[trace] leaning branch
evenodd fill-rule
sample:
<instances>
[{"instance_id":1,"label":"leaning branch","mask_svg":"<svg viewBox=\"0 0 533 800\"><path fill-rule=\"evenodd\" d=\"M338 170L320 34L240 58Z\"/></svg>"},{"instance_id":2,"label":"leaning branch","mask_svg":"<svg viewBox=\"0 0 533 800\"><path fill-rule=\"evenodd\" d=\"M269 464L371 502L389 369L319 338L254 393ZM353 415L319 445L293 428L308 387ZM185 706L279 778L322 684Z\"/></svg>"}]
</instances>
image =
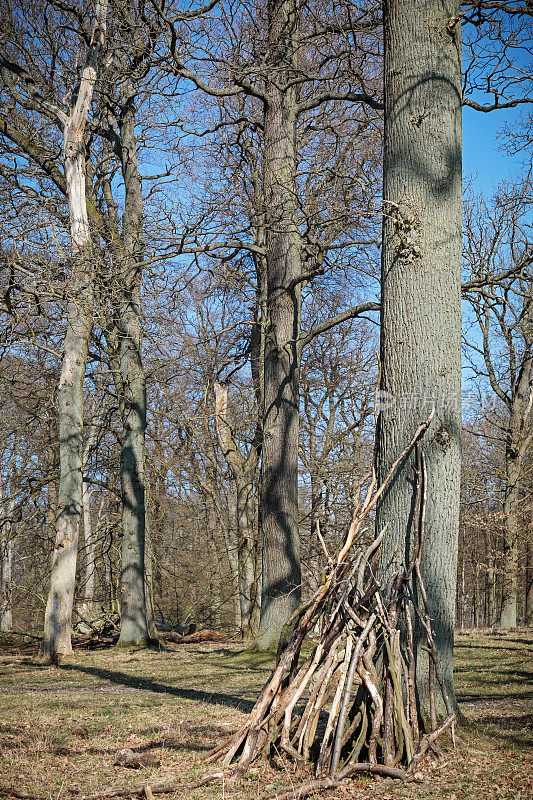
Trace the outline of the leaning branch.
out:
<instances>
[{"instance_id":1,"label":"leaning branch","mask_svg":"<svg viewBox=\"0 0 533 800\"><path fill-rule=\"evenodd\" d=\"M517 98L510 101L501 102L497 96L495 102L491 104L481 104L469 98L463 98L463 106L466 106L480 112L487 113L495 110L499 110L513 108L521 104L533 103L533 97Z\"/></svg>"},{"instance_id":2,"label":"leaning branch","mask_svg":"<svg viewBox=\"0 0 533 800\"><path fill-rule=\"evenodd\" d=\"M315 337L348 320L359 317L369 312L380 311L380 304L376 302L369 302L354 306L314 327L306 333L303 333L299 341L300 347L302 348L308 345Z\"/></svg>"}]
</instances>

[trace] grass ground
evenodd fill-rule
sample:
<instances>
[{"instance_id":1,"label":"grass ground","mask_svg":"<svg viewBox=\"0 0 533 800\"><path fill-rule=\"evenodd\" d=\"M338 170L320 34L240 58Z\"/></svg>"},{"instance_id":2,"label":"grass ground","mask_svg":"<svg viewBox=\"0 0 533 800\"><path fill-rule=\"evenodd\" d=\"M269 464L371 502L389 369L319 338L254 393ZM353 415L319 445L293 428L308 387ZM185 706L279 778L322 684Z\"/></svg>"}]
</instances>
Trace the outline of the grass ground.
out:
<instances>
[{"instance_id":1,"label":"grass ground","mask_svg":"<svg viewBox=\"0 0 533 800\"><path fill-rule=\"evenodd\" d=\"M270 657L240 652L238 645L181 645L165 652L78 651L61 667L44 666L31 654L0 641L0 797L6 796L2 786L50 800L63 800L112 788L192 781L206 773L205 754L236 728L251 707L271 667ZM464 721L458 729L461 740L456 750L448 749L443 759L426 763L423 783L401 784L382 779L359 778L320 796L326 800L377 798L384 800L443 798L450 800L525 800L533 796L531 745L533 716L532 654L533 632L503 635L459 634L456 643L456 687ZM296 785L302 778L289 766L255 765L239 786L215 784L168 797L237 800L255 800L263 795ZM123 747L158 754L162 765L139 771L113 765L117 751Z\"/></svg>"}]
</instances>

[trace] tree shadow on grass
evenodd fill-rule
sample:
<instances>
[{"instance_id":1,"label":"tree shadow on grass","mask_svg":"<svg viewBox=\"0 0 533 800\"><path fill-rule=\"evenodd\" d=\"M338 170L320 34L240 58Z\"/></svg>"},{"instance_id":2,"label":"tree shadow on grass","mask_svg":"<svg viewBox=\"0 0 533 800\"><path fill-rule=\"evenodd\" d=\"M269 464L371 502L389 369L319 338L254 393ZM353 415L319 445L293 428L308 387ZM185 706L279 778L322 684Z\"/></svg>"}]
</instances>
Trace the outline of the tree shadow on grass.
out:
<instances>
[{"instance_id":1,"label":"tree shadow on grass","mask_svg":"<svg viewBox=\"0 0 533 800\"><path fill-rule=\"evenodd\" d=\"M454 649L468 649L501 650L507 650L507 645L516 644L523 644L532 647L533 640L521 638L507 637L501 634L499 639L494 642L490 642L486 644L479 644L474 641L460 641L456 639L454 645ZM513 653L512 648L508 652Z\"/></svg>"},{"instance_id":2,"label":"tree shadow on grass","mask_svg":"<svg viewBox=\"0 0 533 800\"><path fill-rule=\"evenodd\" d=\"M183 699L234 708L249 714L255 705L255 701L246 700L238 695L174 687L159 683L148 678L138 678L122 672L99 668L72 664L63 664L59 669L80 672L103 679L115 684L146 691L169 695Z\"/></svg>"},{"instance_id":3,"label":"tree shadow on grass","mask_svg":"<svg viewBox=\"0 0 533 800\"><path fill-rule=\"evenodd\" d=\"M528 700L533 699L533 692L524 692L519 694L501 693L490 693L490 694L478 692L479 693L465 692L457 691L456 696L458 702L473 703L491 702L496 700L500 701L519 700Z\"/></svg>"},{"instance_id":4,"label":"tree shadow on grass","mask_svg":"<svg viewBox=\"0 0 533 800\"><path fill-rule=\"evenodd\" d=\"M506 747L530 748L533 743L533 736L531 732L531 715L526 715L514 717L504 715L500 716L488 715L472 719L465 717L461 725L476 736L481 733L489 737L494 743L498 740Z\"/></svg>"},{"instance_id":5,"label":"tree shadow on grass","mask_svg":"<svg viewBox=\"0 0 533 800\"><path fill-rule=\"evenodd\" d=\"M209 743L200 743L192 741L175 741L166 739L150 742L140 745L135 745L134 749L136 753L141 753L148 752L159 749L178 752L182 751L209 752L219 743L220 738ZM83 748L83 754L110 755L116 753L117 747L91 747ZM224 731L225 736L230 735L234 731Z\"/></svg>"}]
</instances>

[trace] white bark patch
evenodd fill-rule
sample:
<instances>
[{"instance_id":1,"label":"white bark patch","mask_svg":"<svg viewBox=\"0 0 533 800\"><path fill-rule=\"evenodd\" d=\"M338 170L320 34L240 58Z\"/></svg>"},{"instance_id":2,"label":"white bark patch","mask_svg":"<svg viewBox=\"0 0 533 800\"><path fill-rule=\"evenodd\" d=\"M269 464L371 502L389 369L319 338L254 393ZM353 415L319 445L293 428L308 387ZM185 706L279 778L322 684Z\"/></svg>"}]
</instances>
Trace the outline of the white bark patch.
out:
<instances>
[{"instance_id":1,"label":"white bark patch","mask_svg":"<svg viewBox=\"0 0 533 800\"><path fill-rule=\"evenodd\" d=\"M65 385L72 386L74 381L75 362L69 354L65 353L59 382L59 388Z\"/></svg>"}]
</instances>

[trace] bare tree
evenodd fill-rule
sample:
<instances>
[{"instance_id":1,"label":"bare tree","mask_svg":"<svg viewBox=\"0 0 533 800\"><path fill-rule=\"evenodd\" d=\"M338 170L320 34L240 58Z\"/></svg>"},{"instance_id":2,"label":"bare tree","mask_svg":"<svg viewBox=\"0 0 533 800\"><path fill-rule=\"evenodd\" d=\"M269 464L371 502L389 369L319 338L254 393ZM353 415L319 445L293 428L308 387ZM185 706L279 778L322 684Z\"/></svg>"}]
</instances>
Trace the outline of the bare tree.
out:
<instances>
[{"instance_id":1,"label":"bare tree","mask_svg":"<svg viewBox=\"0 0 533 800\"><path fill-rule=\"evenodd\" d=\"M72 250L72 276L69 295L63 359L58 393L60 440L60 477L55 549L52 566L51 583L45 619L43 651L54 660L71 652L70 632L78 543L78 529L82 505L82 455L83 409L82 390L92 318L94 265L85 191L86 178L84 136L97 77L98 63L105 43L107 1L97 3L92 29L87 46L87 55L78 87L71 87L71 107L68 113L47 99L48 87L43 92L32 72L32 65L25 66L3 55L0 62L7 89L14 101L30 107L62 126L63 136L64 178L69 207ZM17 59L19 42L7 34L13 59ZM15 20L11 20L12 30L17 28Z\"/></svg>"},{"instance_id":2,"label":"bare tree","mask_svg":"<svg viewBox=\"0 0 533 800\"><path fill-rule=\"evenodd\" d=\"M203 251L217 247L244 249L263 254L265 263L264 325L264 400L262 412L261 523L263 546L263 578L260 625L256 643L261 649L276 646L284 622L298 605L301 592L298 516L299 367L302 349L318 331L301 333L301 286L325 271L322 239L307 242L300 226L298 174L299 157L298 123L328 103L349 101L376 109L381 106L374 96L372 75L367 90L365 70L371 59L366 46L353 59L346 47L346 39L361 34L365 45L374 38L378 22L373 8L362 7L355 20L343 7L331 27L321 22L321 8L310 7L308 17L293 0L276 0L261 8L260 25L247 27L238 11L227 29L230 41L235 40L238 55L223 48L209 26L194 48L180 33L168 9L158 8L170 34L171 70L218 101L243 95L259 106L263 141L260 155L262 162L262 204L264 243L226 242L204 246ZM323 323L322 329L379 307L375 302L351 308ZM324 37L332 35L341 60L335 69L323 53ZM209 42L208 50L212 73L207 75L203 66L205 41ZM253 113L247 117L257 125Z\"/></svg>"},{"instance_id":3,"label":"bare tree","mask_svg":"<svg viewBox=\"0 0 533 800\"><path fill-rule=\"evenodd\" d=\"M381 479L433 406L436 414L423 443L428 475L426 530L426 545L420 567L428 594L430 613L448 692L453 697L452 667L460 477L461 387L460 334L461 218L461 30L456 20L459 12L456 2L430 3L413 0L393 0L385 6L384 25L385 47L385 114L382 269L381 389L384 401L378 421L378 463ZM376 519L377 531L387 530L382 553L382 565L409 563L415 540L416 511L413 484L415 466L412 458L406 459L377 505ZM417 655L418 685L428 685L423 678L429 667L427 655L420 649ZM419 697L424 714L429 714L429 696Z\"/></svg>"},{"instance_id":4,"label":"bare tree","mask_svg":"<svg viewBox=\"0 0 533 800\"><path fill-rule=\"evenodd\" d=\"M487 413L487 420L493 435L505 441L504 454L503 508L504 536L502 604L498 623L505 628L515 628L517 623L518 559L520 532L520 510L524 494L523 482L533 439L532 411L533 397L533 287L531 269L533 254L529 217L531 208L530 184L517 189L511 185L504 186L491 205L481 199L467 205L465 261L468 272L463 288L477 323L480 341L471 333L467 344L478 359L471 359L472 368L478 378L485 379L504 409L503 414Z\"/></svg>"}]
</instances>

